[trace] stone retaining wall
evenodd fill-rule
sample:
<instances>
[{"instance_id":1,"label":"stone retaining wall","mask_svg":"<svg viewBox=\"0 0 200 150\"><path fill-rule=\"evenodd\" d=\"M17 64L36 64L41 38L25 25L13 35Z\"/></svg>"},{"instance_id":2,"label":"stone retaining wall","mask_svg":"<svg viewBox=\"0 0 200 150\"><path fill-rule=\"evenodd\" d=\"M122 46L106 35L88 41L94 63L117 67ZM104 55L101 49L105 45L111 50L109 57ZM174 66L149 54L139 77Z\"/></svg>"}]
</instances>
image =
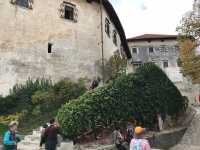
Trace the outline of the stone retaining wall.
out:
<instances>
[{"instance_id":1,"label":"stone retaining wall","mask_svg":"<svg viewBox=\"0 0 200 150\"><path fill-rule=\"evenodd\" d=\"M173 130L165 131L163 132L148 138L149 141L152 147L157 148L163 149L167 149L177 144L182 138L186 130L186 127L182 127L184 128L171 129Z\"/></svg>"}]
</instances>

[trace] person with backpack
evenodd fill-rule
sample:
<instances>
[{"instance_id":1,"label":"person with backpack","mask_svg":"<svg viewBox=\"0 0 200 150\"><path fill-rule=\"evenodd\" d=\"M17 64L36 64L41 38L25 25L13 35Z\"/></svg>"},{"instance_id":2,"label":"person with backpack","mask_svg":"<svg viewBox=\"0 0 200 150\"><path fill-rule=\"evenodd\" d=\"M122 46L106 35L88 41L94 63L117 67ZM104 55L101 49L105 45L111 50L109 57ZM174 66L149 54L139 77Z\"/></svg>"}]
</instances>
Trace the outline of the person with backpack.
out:
<instances>
[{"instance_id":1,"label":"person with backpack","mask_svg":"<svg viewBox=\"0 0 200 150\"><path fill-rule=\"evenodd\" d=\"M17 142L19 142L19 139L16 134L18 123L14 121L12 121L8 126L8 130L5 134L3 140L4 150L17 150Z\"/></svg>"},{"instance_id":2,"label":"person with backpack","mask_svg":"<svg viewBox=\"0 0 200 150\"><path fill-rule=\"evenodd\" d=\"M128 124L127 129L126 136L126 140L128 144L129 146L130 144L130 143L134 136L134 129L132 125L130 124Z\"/></svg>"},{"instance_id":3,"label":"person with backpack","mask_svg":"<svg viewBox=\"0 0 200 150\"><path fill-rule=\"evenodd\" d=\"M124 146L123 145L124 138L123 137L120 131L120 128L118 127L116 127L113 133L113 141L115 145L117 150L126 150Z\"/></svg>"},{"instance_id":4,"label":"person with backpack","mask_svg":"<svg viewBox=\"0 0 200 150\"><path fill-rule=\"evenodd\" d=\"M145 138L144 140L144 135L145 129L141 127L136 127L135 130L135 136L131 141L130 146L130 150L151 150L151 148L149 143Z\"/></svg>"},{"instance_id":5,"label":"person with backpack","mask_svg":"<svg viewBox=\"0 0 200 150\"><path fill-rule=\"evenodd\" d=\"M42 149L42 145L45 143L45 139L44 135L45 131L48 126L49 125L45 124L42 126L41 132L40 145L39 144L40 148L41 149Z\"/></svg>"},{"instance_id":6,"label":"person with backpack","mask_svg":"<svg viewBox=\"0 0 200 150\"><path fill-rule=\"evenodd\" d=\"M46 128L45 132L44 133L45 149L46 150L56 150L56 149L58 142L58 137L57 137L59 133L59 124L54 120L56 119L51 119L50 122L50 126Z\"/></svg>"}]
</instances>

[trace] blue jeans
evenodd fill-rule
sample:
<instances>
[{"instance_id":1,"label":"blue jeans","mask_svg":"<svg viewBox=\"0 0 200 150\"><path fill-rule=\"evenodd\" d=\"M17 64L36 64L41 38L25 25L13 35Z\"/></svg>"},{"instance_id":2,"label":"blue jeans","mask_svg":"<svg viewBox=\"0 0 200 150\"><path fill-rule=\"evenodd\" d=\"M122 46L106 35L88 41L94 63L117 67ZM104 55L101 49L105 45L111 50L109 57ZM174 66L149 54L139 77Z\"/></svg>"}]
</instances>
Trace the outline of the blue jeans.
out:
<instances>
[{"instance_id":1,"label":"blue jeans","mask_svg":"<svg viewBox=\"0 0 200 150\"><path fill-rule=\"evenodd\" d=\"M46 141L45 146L45 150L56 150L57 145L57 141Z\"/></svg>"}]
</instances>

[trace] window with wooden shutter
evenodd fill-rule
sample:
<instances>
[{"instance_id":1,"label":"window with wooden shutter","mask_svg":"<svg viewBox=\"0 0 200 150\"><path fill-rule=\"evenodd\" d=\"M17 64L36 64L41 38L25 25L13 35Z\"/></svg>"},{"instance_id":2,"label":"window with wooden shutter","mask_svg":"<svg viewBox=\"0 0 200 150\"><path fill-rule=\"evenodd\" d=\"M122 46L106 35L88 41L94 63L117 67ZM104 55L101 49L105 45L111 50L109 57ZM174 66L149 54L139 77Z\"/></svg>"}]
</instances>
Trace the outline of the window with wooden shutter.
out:
<instances>
[{"instance_id":1,"label":"window with wooden shutter","mask_svg":"<svg viewBox=\"0 0 200 150\"><path fill-rule=\"evenodd\" d=\"M60 13L60 17L68 20L73 20L71 21L77 22L78 20L78 10L75 5L68 2L63 2L60 6L60 10L59 8Z\"/></svg>"},{"instance_id":2,"label":"window with wooden shutter","mask_svg":"<svg viewBox=\"0 0 200 150\"><path fill-rule=\"evenodd\" d=\"M77 22L78 20L78 10L75 6L74 11L74 22Z\"/></svg>"},{"instance_id":3,"label":"window with wooden shutter","mask_svg":"<svg viewBox=\"0 0 200 150\"><path fill-rule=\"evenodd\" d=\"M62 3L61 2L59 11L60 13L60 17L63 18L64 18L65 14L65 9L64 11L65 7L64 3Z\"/></svg>"}]
</instances>

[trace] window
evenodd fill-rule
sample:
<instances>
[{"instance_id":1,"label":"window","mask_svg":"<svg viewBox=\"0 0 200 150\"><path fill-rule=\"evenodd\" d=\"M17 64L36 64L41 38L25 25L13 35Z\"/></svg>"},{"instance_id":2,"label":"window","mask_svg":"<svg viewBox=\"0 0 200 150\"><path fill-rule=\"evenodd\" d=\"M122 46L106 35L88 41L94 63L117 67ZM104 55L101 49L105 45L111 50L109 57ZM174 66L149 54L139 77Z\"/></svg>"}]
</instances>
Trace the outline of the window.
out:
<instances>
[{"instance_id":1,"label":"window","mask_svg":"<svg viewBox=\"0 0 200 150\"><path fill-rule=\"evenodd\" d=\"M113 34L113 42L116 46L117 44L117 33L114 29Z\"/></svg>"},{"instance_id":2,"label":"window","mask_svg":"<svg viewBox=\"0 0 200 150\"><path fill-rule=\"evenodd\" d=\"M167 55L169 50L169 48L167 47L168 46L162 45L160 47L160 53L163 55Z\"/></svg>"},{"instance_id":3,"label":"window","mask_svg":"<svg viewBox=\"0 0 200 150\"><path fill-rule=\"evenodd\" d=\"M149 47L149 53L154 53L154 48L153 47Z\"/></svg>"},{"instance_id":4,"label":"window","mask_svg":"<svg viewBox=\"0 0 200 150\"><path fill-rule=\"evenodd\" d=\"M17 5L22 7L32 9L33 7L33 0L11 0L11 2L10 0L11 4Z\"/></svg>"},{"instance_id":5,"label":"window","mask_svg":"<svg viewBox=\"0 0 200 150\"><path fill-rule=\"evenodd\" d=\"M132 62L135 67L138 67L142 65L142 62L140 61L135 61L133 62Z\"/></svg>"},{"instance_id":6,"label":"window","mask_svg":"<svg viewBox=\"0 0 200 150\"><path fill-rule=\"evenodd\" d=\"M161 42L164 42L166 40L162 39Z\"/></svg>"},{"instance_id":7,"label":"window","mask_svg":"<svg viewBox=\"0 0 200 150\"><path fill-rule=\"evenodd\" d=\"M168 68L168 61L166 60L164 61L163 62L163 68Z\"/></svg>"},{"instance_id":8,"label":"window","mask_svg":"<svg viewBox=\"0 0 200 150\"><path fill-rule=\"evenodd\" d=\"M60 11L59 9L60 13L60 17L62 18L76 22L77 22L78 15L78 11L75 5L68 2L63 2L60 6Z\"/></svg>"},{"instance_id":9,"label":"window","mask_svg":"<svg viewBox=\"0 0 200 150\"><path fill-rule=\"evenodd\" d=\"M73 20L74 18L74 8L67 5L65 5L65 13L64 18L66 19Z\"/></svg>"},{"instance_id":10,"label":"window","mask_svg":"<svg viewBox=\"0 0 200 150\"><path fill-rule=\"evenodd\" d=\"M137 54L138 52L137 48L132 48L132 54Z\"/></svg>"},{"instance_id":11,"label":"window","mask_svg":"<svg viewBox=\"0 0 200 150\"><path fill-rule=\"evenodd\" d=\"M52 43L48 43L48 53L52 53L52 46L53 44Z\"/></svg>"},{"instance_id":12,"label":"window","mask_svg":"<svg viewBox=\"0 0 200 150\"><path fill-rule=\"evenodd\" d=\"M105 31L110 38L110 22L107 17L105 20Z\"/></svg>"}]
</instances>

